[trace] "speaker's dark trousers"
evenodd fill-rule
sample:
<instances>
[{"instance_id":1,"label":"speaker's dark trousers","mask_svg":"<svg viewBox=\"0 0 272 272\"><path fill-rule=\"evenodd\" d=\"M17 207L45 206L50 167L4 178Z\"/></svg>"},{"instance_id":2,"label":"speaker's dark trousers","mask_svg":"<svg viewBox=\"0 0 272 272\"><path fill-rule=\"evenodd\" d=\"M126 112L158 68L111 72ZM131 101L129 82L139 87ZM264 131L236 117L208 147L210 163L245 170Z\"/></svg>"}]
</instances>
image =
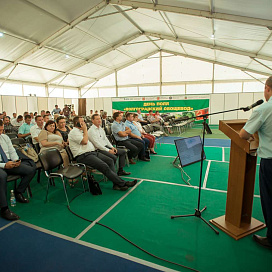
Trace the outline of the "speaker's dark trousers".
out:
<instances>
[{"instance_id":1,"label":"speaker's dark trousers","mask_svg":"<svg viewBox=\"0 0 272 272\"><path fill-rule=\"evenodd\" d=\"M35 175L36 171L36 167L28 161L21 161L21 164L17 167L15 167L11 169L6 169L0 168L0 207L3 207L8 206L7 199L7 176L10 175L19 175L22 177L20 183L16 189L17 194L18 193L24 193L30 182Z\"/></svg>"},{"instance_id":2,"label":"speaker's dark trousers","mask_svg":"<svg viewBox=\"0 0 272 272\"><path fill-rule=\"evenodd\" d=\"M110 180L115 184L119 185L120 186L124 186L125 182L117 175L115 171L114 160L107 156L99 152L95 151L91 152L87 152L76 157L76 161L87 165L93 168L98 170L102 173Z\"/></svg>"},{"instance_id":3,"label":"speaker's dark trousers","mask_svg":"<svg viewBox=\"0 0 272 272\"><path fill-rule=\"evenodd\" d=\"M114 154L116 155L110 153L110 152L102 150L99 150L99 153L101 153L106 156L110 157L114 162L115 165L117 158L118 156L119 158L119 169L123 169L123 168L125 165L125 161L126 153L127 153L125 149L120 148L116 148L117 150L117 154Z\"/></svg>"},{"instance_id":4,"label":"speaker's dark trousers","mask_svg":"<svg viewBox=\"0 0 272 272\"><path fill-rule=\"evenodd\" d=\"M128 139L123 141L119 141L118 140L117 145L122 146L124 146L130 150L128 153L128 158L131 159L137 157L137 156L141 151L144 147L144 144L136 141L132 142L131 139Z\"/></svg>"},{"instance_id":5,"label":"speaker's dark trousers","mask_svg":"<svg viewBox=\"0 0 272 272\"><path fill-rule=\"evenodd\" d=\"M259 178L260 194L261 202L264 218L267 228L267 237L270 243L272 244L272 159L264 159L262 158L260 163Z\"/></svg>"}]
</instances>

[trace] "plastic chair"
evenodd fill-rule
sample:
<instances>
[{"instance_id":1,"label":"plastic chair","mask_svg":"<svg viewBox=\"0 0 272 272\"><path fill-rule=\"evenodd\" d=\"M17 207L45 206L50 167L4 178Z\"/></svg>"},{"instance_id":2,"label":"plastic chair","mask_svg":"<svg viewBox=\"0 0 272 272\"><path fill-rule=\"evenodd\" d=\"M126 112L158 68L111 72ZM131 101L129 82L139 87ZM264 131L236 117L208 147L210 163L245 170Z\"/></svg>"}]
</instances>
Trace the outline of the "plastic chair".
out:
<instances>
[{"instance_id":1,"label":"plastic chair","mask_svg":"<svg viewBox=\"0 0 272 272\"><path fill-rule=\"evenodd\" d=\"M27 142L22 138L11 138L11 141L13 145L17 145L24 144Z\"/></svg>"}]
</instances>

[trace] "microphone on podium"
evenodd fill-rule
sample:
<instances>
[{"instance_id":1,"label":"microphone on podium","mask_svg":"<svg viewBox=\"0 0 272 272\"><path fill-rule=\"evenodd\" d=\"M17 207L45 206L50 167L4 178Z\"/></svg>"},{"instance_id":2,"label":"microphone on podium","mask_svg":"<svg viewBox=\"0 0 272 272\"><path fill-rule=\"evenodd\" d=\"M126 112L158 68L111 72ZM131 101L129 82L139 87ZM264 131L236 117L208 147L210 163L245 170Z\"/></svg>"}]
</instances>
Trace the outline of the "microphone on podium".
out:
<instances>
[{"instance_id":1,"label":"microphone on podium","mask_svg":"<svg viewBox=\"0 0 272 272\"><path fill-rule=\"evenodd\" d=\"M248 111L257 106L262 104L264 102L263 99L261 99L251 105L247 107L243 108L241 108L242 110L246 112L247 111Z\"/></svg>"}]
</instances>

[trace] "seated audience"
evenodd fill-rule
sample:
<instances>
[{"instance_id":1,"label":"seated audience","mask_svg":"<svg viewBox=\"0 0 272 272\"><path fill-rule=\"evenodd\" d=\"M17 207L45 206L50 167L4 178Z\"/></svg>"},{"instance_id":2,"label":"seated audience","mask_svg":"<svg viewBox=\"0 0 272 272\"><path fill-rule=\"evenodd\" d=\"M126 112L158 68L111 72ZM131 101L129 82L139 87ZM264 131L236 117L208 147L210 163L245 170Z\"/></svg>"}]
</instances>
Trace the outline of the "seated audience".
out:
<instances>
[{"instance_id":1,"label":"seated audience","mask_svg":"<svg viewBox=\"0 0 272 272\"><path fill-rule=\"evenodd\" d=\"M34 125L31 122L31 116L29 115L25 115L25 123L23 123L20 127L18 131L18 137L21 138L27 139L31 134L30 132L30 128Z\"/></svg>"},{"instance_id":2,"label":"seated audience","mask_svg":"<svg viewBox=\"0 0 272 272\"><path fill-rule=\"evenodd\" d=\"M12 121L17 119L17 113L13 113L13 116L10 121L12 122Z\"/></svg>"},{"instance_id":3,"label":"seated audience","mask_svg":"<svg viewBox=\"0 0 272 272\"><path fill-rule=\"evenodd\" d=\"M59 116L56 120L57 127L57 131L59 131L63 139L65 145L68 145L68 135L71 130L71 128L66 125L66 118L63 116Z\"/></svg>"},{"instance_id":4,"label":"seated audience","mask_svg":"<svg viewBox=\"0 0 272 272\"><path fill-rule=\"evenodd\" d=\"M138 122L139 122L143 125L149 124L148 123L148 122L144 120L142 114L141 115L141 110L138 109L137 111L138 117Z\"/></svg>"},{"instance_id":5,"label":"seated audience","mask_svg":"<svg viewBox=\"0 0 272 272\"><path fill-rule=\"evenodd\" d=\"M90 110L90 116L89 114L90 118L93 114L93 110Z\"/></svg>"},{"instance_id":6,"label":"seated audience","mask_svg":"<svg viewBox=\"0 0 272 272\"><path fill-rule=\"evenodd\" d=\"M50 120L46 122L46 123L43 130L39 133L38 139L40 146L40 152L42 152L42 151L53 147L59 150L61 154L63 161L63 165L68 167L69 163L69 158L67 153L66 152L64 144L63 139L59 131L56 130L56 125L54 121Z\"/></svg>"},{"instance_id":7,"label":"seated audience","mask_svg":"<svg viewBox=\"0 0 272 272\"><path fill-rule=\"evenodd\" d=\"M149 144L149 140L142 135L138 129L133 123L133 114L131 113L127 113L126 118L125 126L129 128L130 130L130 132L128 134L132 143L135 143L135 141L139 142L143 144L144 148L140 151L138 156L140 160L146 161L150 161L149 156L146 152L148 148Z\"/></svg>"},{"instance_id":8,"label":"seated audience","mask_svg":"<svg viewBox=\"0 0 272 272\"><path fill-rule=\"evenodd\" d=\"M36 123L34 114L33 114L31 111L29 115L31 116L31 123L35 125Z\"/></svg>"},{"instance_id":9,"label":"seated audience","mask_svg":"<svg viewBox=\"0 0 272 272\"><path fill-rule=\"evenodd\" d=\"M68 136L70 149L77 162L86 164L87 165L102 172L107 178L113 182L113 190L119 190L124 191L128 189L128 187L133 187L137 182L137 180L131 181L125 181L120 178L116 173L113 159L106 156L99 152L96 152L94 146L88 139L88 133L86 123L84 122L84 118L80 117L81 116L77 116L73 119L74 127L71 131Z\"/></svg>"},{"instance_id":10,"label":"seated audience","mask_svg":"<svg viewBox=\"0 0 272 272\"><path fill-rule=\"evenodd\" d=\"M9 210L7 199L7 175L20 175L22 178L20 183L15 190L15 197L18 202L24 203L28 203L30 201L25 198L23 194L28 186L30 182L35 175L36 171L36 167L34 162L30 160L20 160L18 155L15 150L10 139L7 135L3 134L4 127L2 119L0 122L0 153L1 157L0 168L0 199L1 217L2 217L8 220L15 220L20 219L18 215Z\"/></svg>"},{"instance_id":11,"label":"seated audience","mask_svg":"<svg viewBox=\"0 0 272 272\"><path fill-rule=\"evenodd\" d=\"M46 110L41 110L41 116L44 117L45 113L46 115L45 111Z\"/></svg>"},{"instance_id":12,"label":"seated audience","mask_svg":"<svg viewBox=\"0 0 272 272\"><path fill-rule=\"evenodd\" d=\"M15 127L20 127L23 123L23 116L21 115L20 114L17 118L12 120L11 124Z\"/></svg>"},{"instance_id":13,"label":"seated audience","mask_svg":"<svg viewBox=\"0 0 272 272\"><path fill-rule=\"evenodd\" d=\"M92 114L92 121L93 125L89 128L88 133L88 138L99 152L111 158L114 162L115 165L118 156L119 158L119 166L118 173L117 173L119 176L124 175L129 175L132 173L128 172L124 172L123 167L125 166L126 150L119 148L114 148L106 136L104 129L100 126L102 122L100 117L98 114L94 114L93 116Z\"/></svg>"},{"instance_id":14,"label":"seated audience","mask_svg":"<svg viewBox=\"0 0 272 272\"><path fill-rule=\"evenodd\" d=\"M50 120L48 115L43 115L42 118L43 116L44 126L47 122L48 121Z\"/></svg>"},{"instance_id":15,"label":"seated audience","mask_svg":"<svg viewBox=\"0 0 272 272\"><path fill-rule=\"evenodd\" d=\"M38 137L43 128L44 124L43 119L41 115L38 115L35 117L36 125L32 126L30 130L31 135L32 139L34 145L39 143Z\"/></svg>"},{"instance_id":16,"label":"seated audience","mask_svg":"<svg viewBox=\"0 0 272 272\"><path fill-rule=\"evenodd\" d=\"M16 134L18 133L18 129L15 127L10 123L10 119L7 115L3 120L4 128L5 133L16 133Z\"/></svg>"},{"instance_id":17,"label":"seated audience","mask_svg":"<svg viewBox=\"0 0 272 272\"><path fill-rule=\"evenodd\" d=\"M155 143L155 137L153 135L146 133L138 119L138 114L134 114L133 116L134 118L133 123L138 129L143 136L149 140L149 146L151 155L152 154L157 154L154 149Z\"/></svg>"},{"instance_id":18,"label":"seated audience","mask_svg":"<svg viewBox=\"0 0 272 272\"><path fill-rule=\"evenodd\" d=\"M163 126L162 128L162 123L161 123L159 118L157 117L156 119L155 117L152 110L150 110L147 119L153 127L158 129L165 133L166 136L168 135L164 132Z\"/></svg>"},{"instance_id":19,"label":"seated audience","mask_svg":"<svg viewBox=\"0 0 272 272\"><path fill-rule=\"evenodd\" d=\"M156 111L154 116L155 118L155 119L159 120L162 125L164 125L168 126L169 124L169 122L164 122L164 121L159 112L160 111ZM173 133L170 128L171 127L167 127L168 132L171 134Z\"/></svg>"},{"instance_id":20,"label":"seated audience","mask_svg":"<svg viewBox=\"0 0 272 272\"><path fill-rule=\"evenodd\" d=\"M51 115L50 111L46 111L46 112L45 116L46 114L49 118L49 120L54 120L53 116Z\"/></svg>"},{"instance_id":21,"label":"seated audience","mask_svg":"<svg viewBox=\"0 0 272 272\"><path fill-rule=\"evenodd\" d=\"M3 120L4 116L1 112L0 115L0 120Z\"/></svg>"},{"instance_id":22,"label":"seated audience","mask_svg":"<svg viewBox=\"0 0 272 272\"><path fill-rule=\"evenodd\" d=\"M101 119L102 119L102 123L101 124L102 128L104 128L105 130L106 125L110 125L110 123L107 119L107 112L105 111L103 111Z\"/></svg>"},{"instance_id":23,"label":"seated audience","mask_svg":"<svg viewBox=\"0 0 272 272\"><path fill-rule=\"evenodd\" d=\"M128 156L130 164L136 164L136 162L134 162L132 158L133 158L137 157L144 147L144 144L140 142L134 141L133 143L129 137L128 137L130 132L131 132L130 128L126 127L124 123L122 121L123 117L123 113L119 112L115 112L113 115L114 122L112 124L112 132L118 146L125 146L128 150L129 148Z\"/></svg>"}]
</instances>

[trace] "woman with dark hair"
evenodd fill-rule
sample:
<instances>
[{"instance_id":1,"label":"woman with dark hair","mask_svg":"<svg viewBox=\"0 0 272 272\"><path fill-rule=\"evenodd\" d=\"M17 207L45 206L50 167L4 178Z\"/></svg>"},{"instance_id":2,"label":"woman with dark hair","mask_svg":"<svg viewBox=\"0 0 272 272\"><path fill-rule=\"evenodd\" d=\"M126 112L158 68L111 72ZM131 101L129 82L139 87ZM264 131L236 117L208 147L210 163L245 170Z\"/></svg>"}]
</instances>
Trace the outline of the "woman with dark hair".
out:
<instances>
[{"instance_id":1,"label":"woman with dark hair","mask_svg":"<svg viewBox=\"0 0 272 272\"><path fill-rule=\"evenodd\" d=\"M46 123L43 130L39 133L38 140L41 148L40 152L42 152L42 151L53 147L59 150L63 159L63 164L64 166L68 166L69 162L69 158L64 148L64 144L63 139L59 131L57 131L55 122L52 120L50 120L46 122Z\"/></svg>"},{"instance_id":2,"label":"woman with dark hair","mask_svg":"<svg viewBox=\"0 0 272 272\"><path fill-rule=\"evenodd\" d=\"M68 135L71 130L71 128L66 125L66 118L64 116L60 116L56 119L57 127L57 131L59 131L63 139L65 146L68 145L69 141L68 143Z\"/></svg>"}]
</instances>

